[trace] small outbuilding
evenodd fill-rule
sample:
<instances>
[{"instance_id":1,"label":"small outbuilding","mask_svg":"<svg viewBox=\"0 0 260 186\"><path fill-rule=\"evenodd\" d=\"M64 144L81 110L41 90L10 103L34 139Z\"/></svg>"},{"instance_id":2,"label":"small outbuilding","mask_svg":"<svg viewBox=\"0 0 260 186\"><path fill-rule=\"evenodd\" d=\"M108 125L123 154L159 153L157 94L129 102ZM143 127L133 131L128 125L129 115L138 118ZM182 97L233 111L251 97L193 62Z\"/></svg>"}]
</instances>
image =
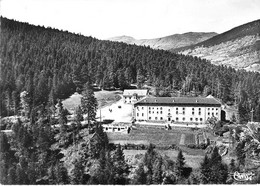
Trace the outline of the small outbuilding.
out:
<instances>
[{"instance_id":1,"label":"small outbuilding","mask_svg":"<svg viewBox=\"0 0 260 186\"><path fill-rule=\"evenodd\" d=\"M123 93L123 95L124 103L128 104L132 104L138 101L139 100L140 100L148 95L148 90L146 89L125 89Z\"/></svg>"}]
</instances>

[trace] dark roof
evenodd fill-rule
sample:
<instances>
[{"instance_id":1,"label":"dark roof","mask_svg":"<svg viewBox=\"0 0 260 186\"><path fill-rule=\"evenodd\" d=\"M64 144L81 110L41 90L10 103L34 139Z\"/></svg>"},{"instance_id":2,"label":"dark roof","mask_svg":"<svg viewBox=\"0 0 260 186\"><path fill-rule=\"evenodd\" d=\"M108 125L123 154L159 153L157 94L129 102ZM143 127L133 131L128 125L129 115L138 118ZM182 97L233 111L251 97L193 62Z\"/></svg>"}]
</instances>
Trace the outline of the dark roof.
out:
<instances>
[{"instance_id":1,"label":"dark roof","mask_svg":"<svg viewBox=\"0 0 260 186\"><path fill-rule=\"evenodd\" d=\"M189 97L147 97L149 98L145 98L139 101L134 104L135 106L138 105L183 105L188 106L186 105L197 106L205 105L210 106L216 106L220 107L221 105L221 103L217 100L215 98Z\"/></svg>"}]
</instances>

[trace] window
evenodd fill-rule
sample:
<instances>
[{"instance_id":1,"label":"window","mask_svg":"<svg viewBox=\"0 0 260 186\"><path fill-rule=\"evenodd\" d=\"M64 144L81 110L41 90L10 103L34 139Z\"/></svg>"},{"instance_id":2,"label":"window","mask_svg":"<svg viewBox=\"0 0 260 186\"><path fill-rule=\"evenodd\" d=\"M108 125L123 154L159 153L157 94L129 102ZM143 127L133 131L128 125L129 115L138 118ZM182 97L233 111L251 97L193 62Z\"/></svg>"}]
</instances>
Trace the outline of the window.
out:
<instances>
[{"instance_id":1,"label":"window","mask_svg":"<svg viewBox=\"0 0 260 186\"><path fill-rule=\"evenodd\" d=\"M192 111L194 111L194 108L192 108Z\"/></svg>"},{"instance_id":2,"label":"window","mask_svg":"<svg viewBox=\"0 0 260 186\"><path fill-rule=\"evenodd\" d=\"M170 109L167 110L170 112Z\"/></svg>"},{"instance_id":3,"label":"window","mask_svg":"<svg viewBox=\"0 0 260 186\"><path fill-rule=\"evenodd\" d=\"M207 109L210 110L210 108Z\"/></svg>"},{"instance_id":4,"label":"window","mask_svg":"<svg viewBox=\"0 0 260 186\"><path fill-rule=\"evenodd\" d=\"M162 114L162 110L160 113Z\"/></svg>"},{"instance_id":5,"label":"window","mask_svg":"<svg viewBox=\"0 0 260 186\"><path fill-rule=\"evenodd\" d=\"M185 110L184 106L183 109L184 110Z\"/></svg>"},{"instance_id":6,"label":"window","mask_svg":"<svg viewBox=\"0 0 260 186\"><path fill-rule=\"evenodd\" d=\"M118 131L120 131L120 128L118 128Z\"/></svg>"},{"instance_id":7,"label":"window","mask_svg":"<svg viewBox=\"0 0 260 186\"><path fill-rule=\"evenodd\" d=\"M152 107L149 107L149 111L151 108Z\"/></svg>"},{"instance_id":8,"label":"window","mask_svg":"<svg viewBox=\"0 0 260 186\"><path fill-rule=\"evenodd\" d=\"M176 110L178 110L178 107L176 107Z\"/></svg>"},{"instance_id":9,"label":"window","mask_svg":"<svg viewBox=\"0 0 260 186\"><path fill-rule=\"evenodd\" d=\"M160 117L160 120L163 120L163 117Z\"/></svg>"},{"instance_id":10,"label":"window","mask_svg":"<svg viewBox=\"0 0 260 186\"><path fill-rule=\"evenodd\" d=\"M193 118L190 118L190 121L193 121Z\"/></svg>"},{"instance_id":11,"label":"window","mask_svg":"<svg viewBox=\"0 0 260 186\"><path fill-rule=\"evenodd\" d=\"M149 120L151 120L151 117L149 117Z\"/></svg>"},{"instance_id":12,"label":"window","mask_svg":"<svg viewBox=\"0 0 260 186\"><path fill-rule=\"evenodd\" d=\"M185 117L181 118L184 120L182 121L185 121Z\"/></svg>"},{"instance_id":13,"label":"window","mask_svg":"<svg viewBox=\"0 0 260 186\"><path fill-rule=\"evenodd\" d=\"M211 109L214 110L214 108Z\"/></svg>"},{"instance_id":14,"label":"window","mask_svg":"<svg viewBox=\"0 0 260 186\"><path fill-rule=\"evenodd\" d=\"M142 113L142 116L144 116L144 113Z\"/></svg>"},{"instance_id":15,"label":"window","mask_svg":"<svg viewBox=\"0 0 260 186\"><path fill-rule=\"evenodd\" d=\"M201 112L199 112L199 115L201 115Z\"/></svg>"},{"instance_id":16,"label":"window","mask_svg":"<svg viewBox=\"0 0 260 186\"><path fill-rule=\"evenodd\" d=\"M200 118L200 121L202 121L202 118Z\"/></svg>"},{"instance_id":17,"label":"window","mask_svg":"<svg viewBox=\"0 0 260 186\"><path fill-rule=\"evenodd\" d=\"M176 117L176 121L178 121L178 117Z\"/></svg>"},{"instance_id":18,"label":"window","mask_svg":"<svg viewBox=\"0 0 260 186\"><path fill-rule=\"evenodd\" d=\"M157 120L157 117L155 117L155 120Z\"/></svg>"},{"instance_id":19,"label":"window","mask_svg":"<svg viewBox=\"0 0 260 186\"><path fill-rule=\"evenodd\" d=\"M160 110L162 110L162 107L160 107Z\"/></svg>"},{"instance_id":20,"label":"window","mask_svg":"<svg viewBox=\"0 0 260 186\"><path fill-rule=\"evenodd\" d=\"M185 114L185 111L183 111L183 114Z\"/></svg>"},{"instance_id":21,"label":"window","mask_svg":"<svg viewBox=\"0 0 260 186\"><path fill-rule=\"evenodd\" d=\"M201 109L202 108L199 108L199 112Z\"/></svg>"},{"instance_id":22,"label":"window","mask_svg":"<svg viewBox=\"0 0 260 186\"><path fill-rule=\"evenodd\" d=\"M142 107L142 111L144 108L145 107Z\"/></svg>"},{"instance_id":23,"label":"window","mask_svg":"<svg viewBox=\"0 0 260 186\"><path fill-rule=\"evenodd\" d=\"M149 111L149 114L151 114L151 111Z\"/></svg>"},{"instance_id":24,"label":"window","mask_svg":"<svg viewBox=\"0 0 260 186\"><path fill-rule=\"evenodd\" d=\"M218 113L215 114L218 115Z\"/></svg>"},{"instance_id":25,"label":"window","mask_svg":"<svg viewBox=\"0 0 260 186\"><path fill-rule=\"evenodd\" d=\"M192 115L194 115L194 112L192 112Z\"/></svg>"},{"instance_id":26,"label":"window","mask_svg":"<svg viewBox=\"0 0 260 186\"><path fill-rule=\"evenodd\" d=\"M178 111L176 111L176 114L178 114Z\"/></svg>"},{"instance_id":27,"label":"window","mask_svg":"<svg viewBox=\"0 0 260 186\"><path fill-rule=\"evenodd\" d=\"M159 113L157 110L157 115Z\"/></svg>"},{"instance_id":28,"label":"window","mask_svg":"<svg viewBox=\"0 0 260 186\"><path fill-rule=\"evenodd\" d=\"M154 110L152 113L154 114Z\"/></svg>"},{"instance_id":29,"label":"window","mask_svg":"<svg viewBox=\"0 0 260 186\"><path fill-rule=\"evenodd\" d=\"M139 113L137 113L137 116L139 116Z\"/></svg>"},{"instance_id":30,"label":"window","mask_svg":"<svg viewBox=\"0 0 260 186\"><path fill-rule=\"evenodd\" d=\"M209 111L208 114L209 115L210 115Z\"/></svg>"},{"instance_id":31,"label":"window","mask_svg":"<svg viewBox=\"0 0 260 186\"><path fill-rule=\"evenodd\" d=\"M169 121L172 119L169 117L168 120Z\"/></svg>"},{"instance_id":32,"label":"window","mask_svg":"<svg viewBox=\"0 0 260 186\"><path fill-rule=\"evenodd\" d=\"M198 121L198 118L194 119L197 121Z\"/></svg>"},{"instance_id":33,"label":"window","mask_svg":"<svg viewBox=\"0 0 260 186\"><path fill-rule=\"evenodd\" d=\"M216 111L218 111L218 108L216 108Z\"/></svg>"},{"instance_id":34,"label":"window","mask_svg":"<svg viewBox=\"0 0 260 186\"><path fill-rule=\"evenodd\" d=\"M154 109L154 107L151 108Z\"/></svg>"},{"instance_id":35,"label":"window","mask_svg":"<svg viewBox=\"0 0 260 186\"><path fill-rule=\"evenodd\" d=\"M157 111L159 109L157 106Z\"/></svg>"}]
</instances>

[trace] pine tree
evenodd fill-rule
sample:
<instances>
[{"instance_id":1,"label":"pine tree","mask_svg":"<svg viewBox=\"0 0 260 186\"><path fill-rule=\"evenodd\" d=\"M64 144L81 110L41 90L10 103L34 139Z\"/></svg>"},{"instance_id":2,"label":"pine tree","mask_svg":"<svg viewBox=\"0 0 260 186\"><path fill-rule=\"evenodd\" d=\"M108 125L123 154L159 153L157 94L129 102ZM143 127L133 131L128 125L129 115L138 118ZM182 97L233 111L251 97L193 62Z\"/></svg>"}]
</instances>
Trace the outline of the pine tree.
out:
<instances>
[{"instance_id":1,"label":"pine tree","mask_svg":"<svg viewBox=\"0 0 260 186\"><path fill-rule=\"evenodd\" d=\"M115 172L115 178L114 176L115 182L115 184L119 184L124 185L128 183L128 181L127 177L129 173L129 168L126 162L125 161L124 154L122 150L121 145L119 144L113 156L113 160Z\"/></svg>"},{"instance_id":2,"label":"pine tree","mask_svg":"<svg viewBox=\"0 0 260 186\"><path fill-rule=\"evenodd\" d=\"M245 141L240 142L238 143L235 151L236 151L237 158L238 164L238 165L243 167L245 164L245 157L246 157L244 149L245 145Z\"/></svg>"},{"instance_id":3,"label":"pine tree","mask_svg":"<svg viewBox=\"0 0 260 186\"><path fill-rule=\"evenodd\" d=\"M222 163L222 159L218 152L218 148L216 147L215 147L212 152L211 157L209 160L210 169L211 169L209 177L209 183L212 184L225 184L227 180L228 174L228 169L227 165Z\"/></svg>"},{"instance_id":4,"label":"pine tree","mask_svg":"<svg viewBox=\"0 0 260 186\"><path fill-rule=\"evenodd\" d=\"M7 181L9 185L17 184L16 181L16 171L15 166L13 166L9 168L8 172Z\"/></svg>"},{"instance_id":5,"label":"pine tree","mask_svg":"<svg viewBox=\"0 0 260 186\"><path fill-rule=\"evenodd\" d=\"M141 164L139 164L138 168L137 168L135 173L135 177L133 181L133 184L137 184L142 185L146 184L147 182L146 178L147 176L144 170L144 166L141 162Z\"/></svg>"},{"instance_id":6,"label":"pine tree","mask_svg":"<svg viewBox=\"0 0 260 186\"><path fill-rule=\"evenodd\" d=\"M72 171L72 183L75 184L84 184L85 182L84 183L84 178L85 168L83 164L83 160L81 158L76 160L75 159L74 165L74 169Z\"/></svg>"},{"instance_id":7,"label":"pine tree","mask_svg":"<svg viewBox=\"0 0 260 186\"><path fill-rule=\"evenodd\" d=\"M29 117L30 106L30 102L28 92L24 91L20 93L20 97L21 103L20 101L21 107L21 115L27 117Z\"/></svg>"},{"instance_id":8,"label":"pine tree","mask_svg":"<svg viewBox=\"0 0 260 186\"><path fill-rule=\"evenodd\" d=\"M163 180L162 175L163 171L162 173L162 164L163 162L162 157L160 157L156 160L154 169L153 174L153 184L161 184Z\"/></svg>"},{"instance_id":9,"label":"pine tree","mask_svg":"<svg viewBox=\"0 0 260 186\"><path fill-rule=\"evenodd\" d=\"M86 83L83 89L81 101L81 105L82 111L84 114L87 114L88 127L90 131L90 125L92 121L93 123L96 119L97 101L94 95L94 92L90 84L88 83Z\"/></svg>"},{"instance_id":10,"label":"pine tree","mask_svg":"<svg viewBox=\"0 0 260 186\"><path fill-rule=\"evenodd\" d=\"M200 182L203 184L208 184L209 182L209 177L211 173L210 164L210 160L209 160L207 155L206 154L202 163L201 162L200 171Z\"/></svg>"},{"instance_id":11,"label":"pine tree","mask_svg":"<svg viewBox=\"0 0 260 186\"><path fill-rule=\"evenodd\" d=\"M176 175L178 180L182 179L184 171L185 158L184 157L182 153L182 150L180 150L177 157L175 168L175 173Z\"/></svg>"},{"instance_id":12,"label":"pine tree","mask_svg":"<svg viewBox=\"0 0 260 186\"><path fill-rule=\"evenodd\" d=\"M56 184L60 184L64 185L65 184L69 184L69 178L67 170L62 164L63 163L57 163L55 167L56 178L57 178Z\"/></svg>"}]
</instances>

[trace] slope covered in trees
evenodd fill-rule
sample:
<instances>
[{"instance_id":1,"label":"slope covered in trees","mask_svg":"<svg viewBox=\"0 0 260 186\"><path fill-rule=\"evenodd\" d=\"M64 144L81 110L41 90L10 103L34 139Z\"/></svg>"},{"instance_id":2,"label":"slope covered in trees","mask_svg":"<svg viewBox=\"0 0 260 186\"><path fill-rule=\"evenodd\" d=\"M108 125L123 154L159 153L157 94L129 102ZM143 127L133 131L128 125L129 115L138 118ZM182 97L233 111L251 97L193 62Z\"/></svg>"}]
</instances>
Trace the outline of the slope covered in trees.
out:
<instances>
[{"instance_id":1,"label":"slope covered in trees","mask_svg":"<svg viewBox=\"0 0 260 186\"><path fill-rule=\"evenodd\" d=\"M22 23L1 17L0 49L1 73L0 83L1 101L1 116L17 114L19 110L21 100L19 94L26 89L28 93L27 97L30 110L28 114L30 114L34 108L40 105L47 106L49 102L56 103L58 99L66 98L77 90L82 90L83 86L86 82L95 83L104 88L115 87L125 88L131 83L148 84L153 85L164 90L166 96L170 92L180 91L181 95L189 95L193 92L202 95L206 95L211 94L221 99L225 102L234 102L239 103L247 120L251 109L258 110L260 103L260 74L241 71L236 71L235 69L222 66L214 66L207 61L199 58L177 54L161 50L155 50L148 47L138 46L108 41L103 41L93 38L54 29L30 25L26 23ZM255 116L254 120L260 120Z\"/></svg>"}]
</instances>

